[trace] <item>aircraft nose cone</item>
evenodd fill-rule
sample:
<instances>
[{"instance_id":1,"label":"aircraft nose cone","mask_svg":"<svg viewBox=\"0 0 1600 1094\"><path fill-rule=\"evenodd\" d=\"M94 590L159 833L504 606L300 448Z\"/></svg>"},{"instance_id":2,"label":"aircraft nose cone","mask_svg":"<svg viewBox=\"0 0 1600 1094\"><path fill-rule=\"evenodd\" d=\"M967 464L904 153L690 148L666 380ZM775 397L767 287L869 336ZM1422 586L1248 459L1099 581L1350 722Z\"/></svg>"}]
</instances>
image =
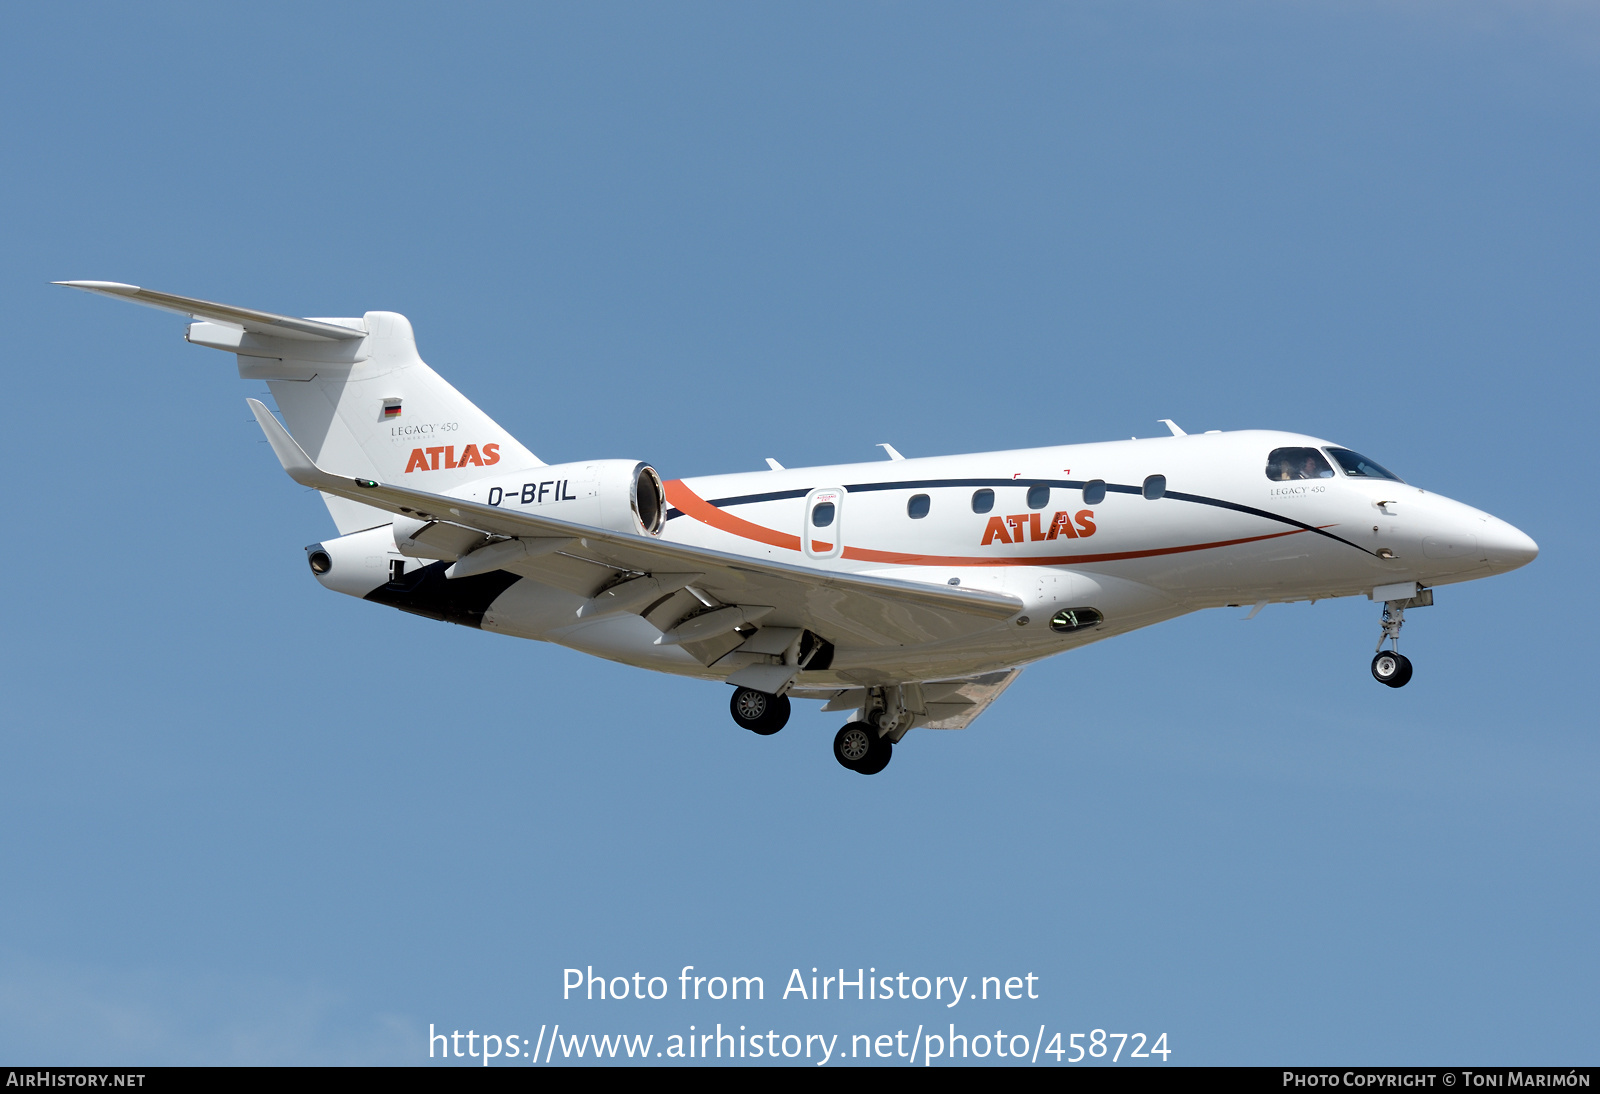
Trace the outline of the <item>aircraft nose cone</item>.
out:
<instances>
[{"instance_id":1,"label":"aircraft nose cone","mask_svg":"<svg viewBox=\"0 0 1600 1094\"><path fill-rule=\"evenodd\" d=\"M1478 534L1486 558L1498 569L1504 571L1518 568L1532 561L1539 553L1538 545L1526 534L1508 523L1497 519L1489 521Z\"/></svg>"}]
</instances>

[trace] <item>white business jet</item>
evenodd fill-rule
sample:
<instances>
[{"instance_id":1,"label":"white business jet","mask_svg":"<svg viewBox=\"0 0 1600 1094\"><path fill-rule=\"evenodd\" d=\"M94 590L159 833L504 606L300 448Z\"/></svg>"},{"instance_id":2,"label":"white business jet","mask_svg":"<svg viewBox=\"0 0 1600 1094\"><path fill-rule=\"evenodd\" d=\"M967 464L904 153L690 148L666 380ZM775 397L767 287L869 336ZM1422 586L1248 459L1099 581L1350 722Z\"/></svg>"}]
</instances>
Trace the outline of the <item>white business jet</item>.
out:
<instances>
[{"instance_id":1,"label":"white business jet","mask_svg":"<svg viewBox=\"0 0 1600 1094\"><path fill-rule=\"evenodd\" d=\"M62 284L189 316L188 342L236 354L240 377L267 382L284 422L253 398L248 403L289 477L321 492L341 535L306 547L310 571L325 588L439 620L562 645L643 668L728 682L734 721L757 734L775 734L788 720L791 697L824 701L823 710L854 712L833 741L837 761L856 773L878 773L911 728L964 729L1033 661L1201 609L1364 595L1383 606L1373 676L1391 688L1406 685L1413 666L1397 649L1405 610L1433 604L1433 587L1513 570L1536 557L1536 543L1504 520L1413 486L1362 454L1313 436L1257 430L1189 435L1167 420L1170 437L911 459L884 443L889 461L755 472L663 481L651 465L630 458L544 464L420 359L408 319L376 311L357 319L302 319L192 299L117 283L78 281Z\"/></svg>"}]
</instances>

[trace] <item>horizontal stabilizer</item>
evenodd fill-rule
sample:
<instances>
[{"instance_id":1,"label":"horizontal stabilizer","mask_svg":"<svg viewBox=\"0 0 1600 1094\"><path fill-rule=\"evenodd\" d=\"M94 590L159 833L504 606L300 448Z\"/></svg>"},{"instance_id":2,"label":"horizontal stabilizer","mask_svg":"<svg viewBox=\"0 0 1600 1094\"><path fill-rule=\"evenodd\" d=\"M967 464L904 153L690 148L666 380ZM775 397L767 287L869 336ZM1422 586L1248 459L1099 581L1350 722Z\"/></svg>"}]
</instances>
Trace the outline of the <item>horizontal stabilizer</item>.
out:
<instances>
[{"instance_id":1,"label":"horizontal stabilizer","mask_svg":"<svg viewBox=\"0 0 1600 1094\"><path fill-rule=\"evenodd\" d=\"M344 341L364 338L368 332L317 320L292 317L169 294L121 283L94 281L62 281L55 284L122 299L197 319L232 325L253 333L297 340L326 341Z\"/></svg>"}]
</instances>

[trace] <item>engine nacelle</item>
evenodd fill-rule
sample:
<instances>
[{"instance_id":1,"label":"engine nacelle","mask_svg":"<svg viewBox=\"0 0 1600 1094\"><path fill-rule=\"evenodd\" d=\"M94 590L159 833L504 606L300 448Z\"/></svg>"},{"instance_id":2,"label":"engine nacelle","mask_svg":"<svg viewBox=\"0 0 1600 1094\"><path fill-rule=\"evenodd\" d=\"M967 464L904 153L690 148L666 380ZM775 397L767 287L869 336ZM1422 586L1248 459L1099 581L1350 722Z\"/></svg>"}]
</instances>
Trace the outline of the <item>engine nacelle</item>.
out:
<instances>
[{"instance_id":1,"label":"engine nacelle","mask_svg":"<svg viewBox=\"0 0 1600 1094\"><path fill-rule=\"evenodd\" d=\"M360 598L364 597L396 576L392 556L394 545L387 525L314 544L306 548L308 564L319 582L326 588Z\"/></svg>"},{"instance_id":2,"label":"engine nacelle","mask_svg":"<svg viewBox=\"0 0 1600 1094\"><path fill-rule=\"evenodd\" d=\"M614 531L657 536L663 527L667 508L663 486L657 472L649 464L628 460L600 460L529 468L506 475L488 477L449 491L447 495L501 508ZM456 559L484 543L482 535L447 521L430 521L397 514L393 526L393 541L399 552L414 557L433 559Z\"/></svg>"}]
</instances>

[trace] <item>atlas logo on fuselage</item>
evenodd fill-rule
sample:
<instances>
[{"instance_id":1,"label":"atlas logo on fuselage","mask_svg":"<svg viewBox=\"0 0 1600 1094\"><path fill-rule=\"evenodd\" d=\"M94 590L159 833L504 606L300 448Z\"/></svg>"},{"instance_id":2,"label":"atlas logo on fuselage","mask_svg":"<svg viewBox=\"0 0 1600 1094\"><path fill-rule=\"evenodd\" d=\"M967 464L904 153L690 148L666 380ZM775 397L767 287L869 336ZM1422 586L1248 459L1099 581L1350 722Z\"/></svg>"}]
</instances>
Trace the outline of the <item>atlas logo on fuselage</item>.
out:
<instances>
[{"instance_id":1,"label":"atlas logo on fuselage","mask_svg":"<svg viewBox=\"0 0 1600 1094\"><path fill-rule=\"evenodd\" d=\"M737 726L765 735L783 728L795 698L854 713L832 740L836 760L855 773L878 773L911 729L965 729L1032 662L1201 609L1362 596L1381 605L1381 632L1371 675L1392 688L1408 683L1413 666L1396 648L1406 610L1432 606L1436 588L1514 570L1539 553L1529 536L1490 514L1413 486L1361 454L1317 437L1264 429L1189 434L1163 418L1170 436L910 460L886 443L888 462L787 469L769 456L765 470L663 480L649 463L626 458L547 465L420 360L409 320L392 312L368 312L360 318L308 319L241 309L110 282L67 282L74 287L190 316L187 342L238 354L241 377L259 377L262 358L274 359L268 383L284 421L254 398L249 406L288 476L323 496L340 534L306 548L311 571L325 588L425 617L558 644L634 666L731 684L730 709ZM1049 550L1005 551L1002 547L1054 542ZM1091 469L1102 478L1074 480L1070 468ZM330 372L329 359L355 363ZM1485 641L1512 641L1490 629Z\"/></svg>"},{"instance_id":2,"label":"atlas logo on fuselage","mask_svg":"<svg viewBox=\"0 0 1600 1094\"><path fill-rule=\"evenodd\" d=\"M1094 535L1097 529L1093 510L1083 509L1070 516L1066 511L1056 511L1046 529L1042 526L1041 513L1035 512L999 517L990 517L984 531L980 546L987 546L996 542L1008 544L1026 542L1030 539L1035 542L1056 540L1061 537L1076 539Z\"/></svg>"}]
</instances>

